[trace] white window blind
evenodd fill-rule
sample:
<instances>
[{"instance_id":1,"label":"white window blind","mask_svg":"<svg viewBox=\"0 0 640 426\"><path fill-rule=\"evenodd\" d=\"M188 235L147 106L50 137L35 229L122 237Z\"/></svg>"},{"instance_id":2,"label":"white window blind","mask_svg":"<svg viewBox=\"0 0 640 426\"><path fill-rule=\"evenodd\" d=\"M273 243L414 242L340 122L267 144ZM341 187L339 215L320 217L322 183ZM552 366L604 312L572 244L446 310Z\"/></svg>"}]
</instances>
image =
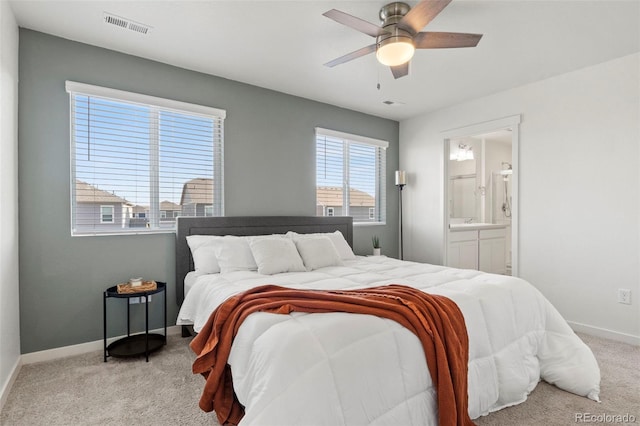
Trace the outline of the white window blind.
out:
<instances>
[{"instance_id":1,"label":"white window blind","mask_svg":"<svg viewBox=\"0 0 640 426\"><path fill-rule=\"evenodd\" d=\"M324 129L316 128L316 215L321 216L352 216L355 223L383 223L386 219L386 192L385 188L386 162L386 150L388 142L371 138Z\"/></svg>"},{"instance_id":2,"label":"white window blind","mask_svg":"<svg viewBox=\"0 0 640 426\"><path fill-rule=\"evenodd\" d=\"M218 109L67 81L66 88L70 95L71 117L71 219L72 235L88 235L157 232L172 232L175 228L175 218L179 216L219 216L223 214L223 138L225 111Z\"/></svg>"}]
</instances>

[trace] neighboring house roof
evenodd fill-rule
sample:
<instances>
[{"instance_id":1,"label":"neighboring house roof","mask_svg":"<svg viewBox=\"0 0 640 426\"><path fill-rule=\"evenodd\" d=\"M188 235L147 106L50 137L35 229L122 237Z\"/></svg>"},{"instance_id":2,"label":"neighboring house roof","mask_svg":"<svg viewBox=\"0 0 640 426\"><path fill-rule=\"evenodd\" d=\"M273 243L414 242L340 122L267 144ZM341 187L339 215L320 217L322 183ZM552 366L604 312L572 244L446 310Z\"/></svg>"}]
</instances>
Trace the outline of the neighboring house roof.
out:
<instances>
[{"instance_id":1,"label":"neighboring house roof","mask_svg":"<svg viewBox=\"0 0 640 426\"><path fill-rule=\"evenodd\" d=\"M180 205L193 204L213 204L213 180L209 178L196 178L186 182L183 187Z\"/></svg>"},{"instance_id":2,"label":"neighboring house roof","mask_svg":"<svg viewBox=\"0 0 640 426\"><path fill-rule=\"evenodd\" d=\"M170 201L165 200L160 202L160 210L167 211L179 211L181 210L181 206L177 204Z\"/></svg>"},{"instance_id":3,"label":"neighboring house roof","mask_svg":"<svg viewBox=\"0 0 640 426\"><path fill-rule=\"evenodd\" d=\"M149 207L148 206L140 205L136 205L132 207L132 212L137 214L138 213L144 213L148 211L149 209Z\"/></svg>"},{"instance_id":4,"label":"neighboring house roof","mask_svg":"<svg viewBox=\"0 0 640 426\"><path fill-rule=\"evenodd\" d=\"M76 180L76 203L113 203L130 204L127 200L107 191L102 190L79 180Z\"/></svg>"},{"instance_id":5,"label":"neighboring house roof","mask_svg":"<svg viewBox=\"0 0 640 426\"><path fill-rule=\"evenodd\" d=\"M170 201L165 200L160 202L160 210L165 211L181 211L181 206L177 204ZM149 206L137 205L132 208L133 213L144 213L149 211Z\"/></svg>"},{"instance_id":6,"label":"neighboring house roof","mask_svg":"<svg viewBox=\"0 0 640 426\"><path fill-rule=\"evenodd\" d=\"M317 205L331 207L341 207L343 204L343 189L340 187L317 187ZM350 205L354 206L375 207L375 198L366 192L351 188L350 191Z\"/></svg>"}]
</instances>

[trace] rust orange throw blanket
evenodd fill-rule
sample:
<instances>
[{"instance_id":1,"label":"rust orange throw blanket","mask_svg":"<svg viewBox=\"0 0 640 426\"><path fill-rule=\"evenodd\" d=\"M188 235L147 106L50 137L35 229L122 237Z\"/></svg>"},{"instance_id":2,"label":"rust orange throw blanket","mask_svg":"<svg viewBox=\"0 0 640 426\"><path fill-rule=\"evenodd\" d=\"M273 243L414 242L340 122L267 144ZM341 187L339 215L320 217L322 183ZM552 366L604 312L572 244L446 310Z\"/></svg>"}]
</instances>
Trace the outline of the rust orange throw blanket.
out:
<instances>
[{"instance_id":1,"label":"rust orange throw blanket","mask_svg":"<svg viewBox=\"0 0 640 426\"><path fill-rule=\"evenodd\" d=\"M191 347L198 356L193 364L193 372L202 374L207 380L199 405L206 412L215 411L221 424L237 424L244 414L244 409L236 398L233 388L230 368L227 363L233 339L244 319L253 312L266 312L280 314L287 314L293 311L315 313L342 312L374 315L394 320L413 332L421 341L433 383L438 393L439 425L474 425L468 416L467 381L468 355L468 338L463 316L455 303L444 296L426 294L416 289L399 285L393 285L357 290L333 291L289 289L272 285L267 285L252 289L227 300L213 312L206 324L192 342Z\"/></svg>"}]
</instances>

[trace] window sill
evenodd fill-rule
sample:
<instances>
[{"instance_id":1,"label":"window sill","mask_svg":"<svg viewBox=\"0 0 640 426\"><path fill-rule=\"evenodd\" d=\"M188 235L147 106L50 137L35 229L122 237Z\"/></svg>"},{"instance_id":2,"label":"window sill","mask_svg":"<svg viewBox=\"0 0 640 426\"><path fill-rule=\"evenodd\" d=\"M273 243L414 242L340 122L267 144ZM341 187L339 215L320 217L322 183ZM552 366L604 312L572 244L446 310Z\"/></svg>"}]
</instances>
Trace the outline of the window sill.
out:
<instances>
[{"instance_id":1,"label":"window sill","mask_svg":"<svg viewBox=\"0 0 640 426\"><path fill-rule=\"evenodd\" d=\"M175 234L177 230L173 229L161 229L157 230L142 231L120 232L72 232L71 235L73 237L90 237L113 236L121 236L144 235L167 234Z\"/></svg>"},{"instance_id":2,"label":"window sill","mask_svg":"<svg viewBox=\"0 0 640 426\"><path fill-rule=\"evenodd\" d=\"M365 226L363 227L371 226L385 226L386 224L386 222L354 222L353 225L355 227Z\"/></svg>"}]
</instances>

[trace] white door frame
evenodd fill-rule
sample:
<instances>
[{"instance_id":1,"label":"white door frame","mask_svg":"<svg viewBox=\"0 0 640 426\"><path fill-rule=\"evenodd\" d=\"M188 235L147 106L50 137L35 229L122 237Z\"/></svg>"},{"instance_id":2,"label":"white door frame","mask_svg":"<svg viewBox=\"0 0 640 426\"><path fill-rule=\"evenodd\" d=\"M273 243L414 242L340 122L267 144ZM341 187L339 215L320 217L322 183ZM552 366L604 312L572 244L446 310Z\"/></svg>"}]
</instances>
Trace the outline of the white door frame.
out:
<instances>
[{"instance_id":1,"label":"white door frame","mask_svg":"<svg viewBox=\"0 0 640 426\"><path fill-rule=\"evenodd\" d=\"M519 114L498 119L470 125L441 132L444 147L443 164L443 213L443 240L442 254L443 264L447 264L448 252L449 214L448 210L449 188L449 172L450 140L506 129L510 129L512 134L512 166L513 170L512 179L512 213L511 224L512 240L511 259L513 276L518 276L519 272L519 158L519 130L522 116Z\"/></svg>"}]
</instances>

